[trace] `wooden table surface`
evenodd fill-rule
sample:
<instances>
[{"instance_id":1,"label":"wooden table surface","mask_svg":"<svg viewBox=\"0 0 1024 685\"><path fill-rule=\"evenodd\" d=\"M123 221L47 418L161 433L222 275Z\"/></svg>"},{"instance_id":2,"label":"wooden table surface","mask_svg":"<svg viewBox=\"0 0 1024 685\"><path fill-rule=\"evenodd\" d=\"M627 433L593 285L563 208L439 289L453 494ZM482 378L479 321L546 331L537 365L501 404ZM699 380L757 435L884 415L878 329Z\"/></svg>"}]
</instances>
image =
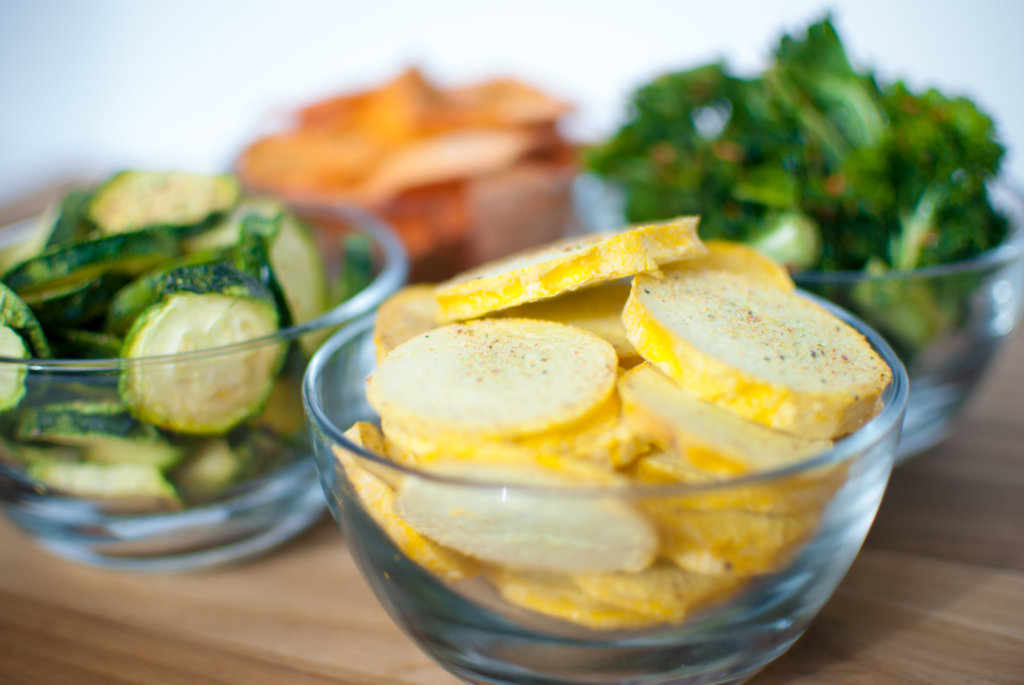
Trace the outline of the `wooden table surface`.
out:
<instances>
[{"instance_id":1,"label":"wooden table surface","mask_svg":"<svg viewBox=\"0 0 1024 685\"><path fill-rule=\"evenodd\" d=\"M40 551L5 521L0 522L0 683L290 684L443 684L457 682L419 652L386 617L355 568L333 523L326 520L305 535L271 555L245 565L182 575L128 575L75 565ZM1024 333L1003 352L952 440L897 469L864 550L833 598L800 641L752 682L759 685L1024 683Z\"/></svg>"}]
</instances>

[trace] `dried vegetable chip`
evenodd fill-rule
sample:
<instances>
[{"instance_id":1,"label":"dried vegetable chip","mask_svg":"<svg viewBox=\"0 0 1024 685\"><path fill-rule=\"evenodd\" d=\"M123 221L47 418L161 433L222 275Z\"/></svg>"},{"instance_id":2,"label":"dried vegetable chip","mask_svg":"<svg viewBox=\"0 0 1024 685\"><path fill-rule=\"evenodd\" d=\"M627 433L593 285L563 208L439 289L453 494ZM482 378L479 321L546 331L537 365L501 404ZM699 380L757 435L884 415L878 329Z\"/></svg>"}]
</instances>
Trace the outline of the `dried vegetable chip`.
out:
<instances>
[{"instance_id":1,"label":"dried vegetable chip","mask_svg":"<svg viewBox=\"0 0 1024 685\"><path fill-rule=\"evenodd\" d=\"M494 585L504 599L512 604L552 617L597 630L612 630L644 627L651 624L652 620L650 616L593 598L565 575L518 571L505 568L497 568L486 573L489 581Z\"/></svg>"},{"instance_id":2,"label":"dried vegetable chip","mask_svg":"<svg viewBox=\"0 0 1024 685\"><path fill-rule=\"evenodd\" d=\"M889 369L861 334L810 300L781 290L761 287L743 277L720 271L681 268L665 270L663 278L648 274L637 275L622 316L630 339L639 353L693 395L758 423L813 439L828 439L850 433L877 412L879 397L892 378Z\"/></svg>"},{"instance_id":3,"label":"dried vegetable chip","mask_svg":"<svg viewBox=\"0 0 1024 685\"><path fill-rule=\"evenodd\" d=\"M649 271L655 271L664 264L707 253L696 233L697 217L682 217L666 222L635 227L620 233L597 234L569 239L483 265L439 285L435 292L440 308L441 321L454 321L472 318L514 306L546 299L594 285Z\"/></svg>"},{"instance_id":4,"label":"dried vegetable chip","mask_svg":"<svg viewBox=\"0 0 1024 685\"><path fill-rule=\"evenodd\" d=\"M428 332L438 326L436 300L433 295L433 286L420 284L405 287L381 304L377 312L373 335L378 361L400 344L422 333Z\"/></svg>"},{"instance_id":5,"label":"dried vegetable chip","mask_svg":"<svg viewBox=\"0 0 1024 685\"><path fill-rule=\"evenodd\" d=\"M398 548L416 563L448 580L457 580L473 576L478 572L478 566L474 561L455 551L446 548L425 537L402 521L395 513L395 495L388 483L380 478L359 462L359 457L336 446L334 452L362 505ZM356 445L381 454L387 453L383 438L374 425L358 422L344 434Z\"/></svg>"}]
</instances>

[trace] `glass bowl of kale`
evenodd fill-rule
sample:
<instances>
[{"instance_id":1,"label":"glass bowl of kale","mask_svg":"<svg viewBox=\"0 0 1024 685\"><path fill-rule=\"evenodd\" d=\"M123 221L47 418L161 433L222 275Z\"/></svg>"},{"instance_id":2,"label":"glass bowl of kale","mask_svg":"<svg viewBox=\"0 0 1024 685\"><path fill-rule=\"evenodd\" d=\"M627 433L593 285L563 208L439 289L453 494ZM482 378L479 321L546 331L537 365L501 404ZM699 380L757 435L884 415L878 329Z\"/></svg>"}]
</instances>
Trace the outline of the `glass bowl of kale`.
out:
<instances>
[{"instance_id":1,"label":"glass bowl of kale","mask_svg":"<svg viewBox=\"0 0 1024 685\"><path fill-rule=\"evenodd\" d=\"M577 182L577 206L584 225L592 230L686 214L701 214L700 237L746 241L789 267L799 287L823 296L854 312L887 338L908 368L911 386L899 457L920 453L949 436L961 409L1020 319L1024 272L1024 201L999 173L1003 153L992 120L970 100L930 90L915 93L902 82L885 83L872 72L852 65L828 16L798 36L783 35L768 66L754 77L736 77L722 61L659 77L634 92L626 122L613 136L583 152L585 173Z\"/></svg>"},{"instance_id":2,"label":"glass bowl of kale","mask_svg":"<svg viewBox=\"0 0 1024 685\"><path fill-rule=\"evenodd\" d=\"M328 218L347 227L343 233L316 230L320 216L303 215L269 198L243 196L234 177L159 171L126 171L86 188L71 190L44 214L0 229L0 507L9 520L45 549L76 561L129 571L180 571L246 559L286 541L319 519L325 510L306 433L299 386L309 356L331 332L376 306L405 280L408 265L399 240L387 226L359 209L334 208Z\"/></svg>"}]
</instances>

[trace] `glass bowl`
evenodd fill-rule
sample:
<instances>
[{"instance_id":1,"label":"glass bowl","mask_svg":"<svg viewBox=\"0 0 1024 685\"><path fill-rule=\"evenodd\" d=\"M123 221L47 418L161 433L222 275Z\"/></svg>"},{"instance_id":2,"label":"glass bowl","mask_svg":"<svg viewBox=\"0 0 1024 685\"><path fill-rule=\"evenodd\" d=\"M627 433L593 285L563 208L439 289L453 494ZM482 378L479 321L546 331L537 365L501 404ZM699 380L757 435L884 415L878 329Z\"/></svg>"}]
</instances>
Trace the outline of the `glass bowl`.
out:
<instances>
[{"instance_id":1,"label":"glass bowl","mask_svg":"<svg viewBox=\"0 0 1024 685\"><path fill-rule=\"evenodd\" d=\"M45 549L75 561L128 571L181 571L249 558L285 541L317 521L324 509L302 414L300 390L307 352L340 326L375 307L405 281L408 268L404 248L388 226L364 211L339 207L331 212L331 219L370 239L374 279L357 293L318 318L251 341L175 355L130 359L0 359L0 377L24 375L26 393L17 408L0 415L0 502L7 517ZM39 425L54 418L54 406L121 406L118 381L129 373L180 384L201 383L208 374L231 370L243 378L250 364L275 346L284 351L284 363L263 413L219 437L191 437L167 433L132 418L126 411L115 413L128 429L171 445L176 465L167 471L174 488L165 488L131 466L119 475L116 498L96 488L111 487L109 475L98 479L85 472L67 476L68 471L48 466L51 477L45 477L31 459L42 455L49 464L78 459L79 451L89 450L90 461L143 461L164 457L147 453L125 454L124 446L70 439L40 441ZM30 220L4 228L0 234L5 242L12 242L30 226ZM97 496L69 496L66 490L42 482L59 483L71 478L73 492L97 492ZM125 483L131 483L131 496L122 496Z\"/></svg>"},{"instance_id":2,"label":"glass bowl","mask_svg":"<svg viewBox=\"0 0 1024 685\"><path fill-rule=\"evenodd\" d=\"M833 301L857 315L887 339L909 370L910 394L897 459L897 464L936 445L950 435L961 412L997 354L1019 323L1024 299L1024 197L1006 185L995 184L991 189L992 202L1008 216L1011 229L1006 242L973 258L951 264L875 275L862 271L804 271L791 274L799 287ZM581 175L574 186L574 201L579 219L587 231L611 230L624 225L622 191L592 175Z\"/></svg>"},{"instance_id":3,"label":"glass bowl","mask_svg":"<svg viewBox=\"0 0 1024 685\"><path fill-rule=\"evenodd\" d=\"M908 392L906 371L890 347L864 324L822 300L823 304L864 333L893 370L893 381L883 394L884 408L858 431L836 443L828 452L791 467L711 485L649 485L625 487L528 487L511 478L489 482L462 480L401 466L354 444L342 433L354 422L378 419L364 398L364 381L375 365L371 317L361 318L330 338L313 357L304 379L303 396L319 474L330 508L362 573L391 617L434 660L463 681L473 683L737 683L746 680L793 645L831 595L855 557L872 522L892 468ZM482 542L475 558L440 545L396 517L398 498L437 517L432 523ZM630 542L641 537L634 526L656 526L660 558L644 570L609 572L587 566L594 553L604 559L631 558Z\"/></svg>"},{"instance_id":4,"label":"glass bowl","mask_svg":"<svg viewBox=\"0 0 1024 685\"><path fill-rule=\"evenodd\" d=\"M798 286L847 308L885 336L907 367L910 380L910 395L896 463L929 449L949 436L962 409L1019 322L1024 301L1024 208L1020 196L1000 187L993 198L1009 217L1012 229L1006 242L973 258L950 264L875 275L863 272L799 272L792 275Z\"/></svg>"}]
</instances>

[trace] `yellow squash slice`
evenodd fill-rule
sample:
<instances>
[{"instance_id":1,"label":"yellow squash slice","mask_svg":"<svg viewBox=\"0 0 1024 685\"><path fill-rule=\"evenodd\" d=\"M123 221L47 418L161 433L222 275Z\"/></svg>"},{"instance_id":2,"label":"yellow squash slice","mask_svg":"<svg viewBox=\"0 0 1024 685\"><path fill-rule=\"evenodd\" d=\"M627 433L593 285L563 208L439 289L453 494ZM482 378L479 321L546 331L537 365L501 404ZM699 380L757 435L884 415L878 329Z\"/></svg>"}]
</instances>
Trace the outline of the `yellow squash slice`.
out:
<instances>
[{"instance_id":1,"label":"yellow squash slice","mask_svg":"<svg viewBox=\"0 0 1024 685\"><path fill-rule=\"evenodd\" d=\"M513 438L501 438L441 432L430 433L408 429L399 423L384 420L383 427L389 442L420 464L440 458L465 458L485 461L520 456L527 458L537 455L557 455L564 458L585 460L610 467L618 467L628 463L647 447L646 441L634 429L634 424L622 420L620 402L617 394L613 394L581 419L555 429Z\"/></svg>"},{"instance_id":2,"label":"yellow squash slice","mask_svg":"<svg viewBox=\"0 0 1024 685\"><path fill-rule=\"evenodd\" d=\"M724 271L743 276L759 284L774 287L786 291L795 291L795 285L786 268L744 243L718 240L711 240L703 242L708 252L704 256L682 262L678 266L682 268L705 269Z\"/></svg>"},{"instance_id":3,"label":"yellow squash slice","mask_svg":"<svg viewBox=\"0 0 1024 685\"><path fill-rule=\"evenodd\" d=\"M620 317L629 294L630 287L628 282L617 281L600 285L496 312L496 316L549 320L576 326L597 335L611 344L618 355L622 366L632 366L642 360L628 339Z\"/></svg>"},{"instance_id":4,"label":"yellow squash slice","mask_svg":"<svg viewBox=\"0 0 1024 685\"><path fill-rule=\"evenodd\" d=\"M439 285L435 291L441 321L448 322L474 318L491 312L545 299L593 285L658 269L662 264L702 255L706 252L696 233L697 217L683 217L666 222L635 227L620 233L598 234L566 240L491 262Z\"/></svg>"},{"instance_id":5,"label":"yellow squash slice","mask_svg":"<svg viewBox=\"0 0 1024 685\"><path fill-rule=\"evenodd\" d=\"M617 357L610 344L587 331L557 323L522 319L496 319L453 324L425 333L398 346L388 354L368 380L367 399L383 420L429 437L453 435L477 439L514 439L571 425L586 418L615 392Z\"/></svg>"},{"instance_id":6,"label":"yellow squash slice","mask_svg":"<svg viewBox=\"0 0 1024 685\"><path fill-rule=\"evenodd\" d=\"M722 271L667 268L661 278L645 273L636 276L622 317L628 337L640 354L694 396L764 425L811 439L829 439L850 433L876 413L880 395L891 379L891 371L862 335L821 307L793 293L757 285L744 277Z\"/></svg>"},{"instance_id":7,"label":"yellow squash slice","mask_svg":"<svg viewBox=\"0 0 1024 685\"><path fill-rule=\"evenodd\" d=\"M437 312L437 304L431 285L418 284L403 288L383 302L378 309L374 326L373 337L378 361L393 349L405 341L438 327Z\"/></svg>"},{"instance_id":8,"label":"yellow squash slice","mask_svg":"<svg viewBox=\"0 0 1024 685\"><path fill-rule=\"evenodd\" d=\"M507 602L550 617L595 630L622 630L639 628L658 623L656 619L644 614L591 597L567 576L553 573L528 572L504 568L494 568L487 571L485 575Z\"/></svg>"},{"instance_id":9,"label":"yellow squash slice","mask_svg":"<svg viewBox=\"0 0 1024 685\"><path fill-rule=\"evenodd\" d=\"M626 496L625 483L613 473L594 468L587 470L567 460L526 462L480 462L461 460L429 464L430 478L406 475L396 492L395 508L402 520L427 537L459 552L486 562L530 570L572 572L637 571L649 566L659 546L653 525ZM600 486L600 493L589 493L582 489L588 486ZM450 477L458 482L435 477Z\"/></svg>"},{"instance_id":10,"label":"yellow squash slice","mask_svg":"<svg viewBox=\"0 0 1024 685\"><path fill-rule=\"evenodd\" d=\"M356 457L335 444L334 452L363 507L400 550L416 563L445 579L454 581L473 576L478 572L479 568L476 562L425 537L405 523L395 512L395 494L387 483L358 462ZM346 431L345 436L355 444L378 454L386 454L384 438L374 425L359 421Z\"/></svg>"},{"instance_id":11,"label":"yellow squash slice","mask_svg":"<svg viewBox=\"0 0 1024 685\"><path fill-rule=\"evenodd\" d=\"M845 480L847 471L844 465L829 465L803 471L797 474L739 485L729 483L730 477L700 468L673 452L656 450L638 457L622 473L637 483L653 485L685 484L690 485L709 485L722 482L723 486L672 499L676 507L696 509L714 510L721 509L738 509L767 514L806 514L819 515Z\"/></svg>"},{"instance_id":12,"label":"yellow squash slice","mask_svg":"<svg viewBox=\"0 0 1024 685\"><path fill-rule=\"evenodd\" d=\"M669 562L659 562L637 573L626 573L572 574L571 579L585 594L593 600L632 611L651 618L657 622L679 623L695 611L730 593L741 581L740 577L721 574L706 574L685 569Z\"/></svg>"},{"instance_id":13,"label":"yellow squash slice","mask_svg":"<svg viewBox=\"0 0 1024 685\"><path fill-rule=\"evenodd\" d=\"M831 440L809 440L770 429L760 424L743 419L729 411L697 399L651 365L643 364L623 374L619 382L619 390L631 422L664 446L669 447L683 460L701 469L718 475L729 476L783 467L806 459L831 447Z\"/></svg>"},{"instance_id":14,"label":"yellow squash slice","mask_svg":"<svg viewBox=\"0 0 1024 685\"><path fill-rule=\"evenodd\" d=\"M771 572L781 567L817 527L821 518L810 513L776 515L737 509L700 510L692 508L683 496L644 501L641 507L657 521L661 541L660 554L670 559L683 569L702 574L751 575Z\"/></svg>"}]
</instances>

